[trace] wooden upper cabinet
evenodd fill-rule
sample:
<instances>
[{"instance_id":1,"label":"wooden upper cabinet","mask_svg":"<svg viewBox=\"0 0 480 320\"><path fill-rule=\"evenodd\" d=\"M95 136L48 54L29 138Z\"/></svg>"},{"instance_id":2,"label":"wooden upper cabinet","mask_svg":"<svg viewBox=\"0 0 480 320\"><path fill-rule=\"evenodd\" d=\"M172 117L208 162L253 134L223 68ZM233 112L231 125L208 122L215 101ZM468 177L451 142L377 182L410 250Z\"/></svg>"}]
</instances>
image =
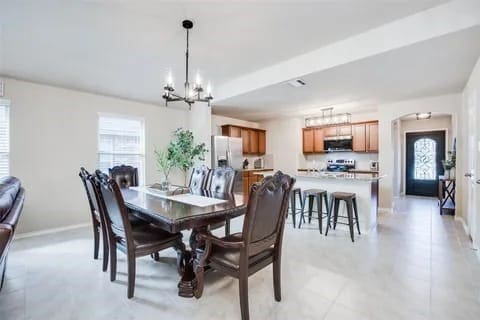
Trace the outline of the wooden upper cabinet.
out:
<instances>
[{"instance_id":1,"label":"wooden upper cabinet","mask_svg":"<svg viewBox=\"0 0 480 320\"><path fill-rule=\"evenodd\" d=\"M264 154L266 153L266 132L262 130L259 130L258 133L258 153L263 155Z\"/></svg>"},{"instance_id":2,"label":"wooden upper cabinet","mask_svg":"<svg viewBox=\"0 0 480 320\"><path fill-rule=\"evenodd\" d=\"M241 128L242 147L243 151L244 154L248 154L251 153L250 150L250 130Z\"/></svg>"},{"instance_id":3,"label":"wooden upper cabinet","mask_svg":"<svg viewBox=\"0 0 480 320\"><path fill-rule=\"evenodd\" d=\"M337 127L337 135L342 136L347 136L352 135L352 125L342 125Z\"/></svg>"},{"instance_id":4,"label":"wooden upper cabinet","mask_svg":"<svg viewBox=\"0 0 480 320\"><path fill-rule=\"evenodd\" d=\"M339 135L337 133L337 127L335 126L331 126L323 128L325 137L335 136Z\"/></svg>"},{"instance_id":5,"label":"wooden upper cabinet","mask_svg":"<svg viewBox=\"0 0 480 320\"><path fill-rule=\"evenodd\" d=\"M249 130L250 138L249 145L250 143L250 153L254 154L258 154L259 152L259 145L258 131L256 130Z\"/></svg>"},{"instance_id":6,"label":"wooden upper cabinet","mask_svg":"<svg viewBox=\"0 0 480 320\"><path fill-rule=\"evenodd\" d=\"M369 122L371 123L366 123L366 151L369 152L378 152L379 148L378 147L378 122Z\"/></svg>"},{"instance_id":7,"label":"wooden upper cabinet","mask_svg":"<svg viewBox=\"0 0 480 320\"><path fill-rule=\"evenodd\" d=\"M266 131L261 129L243 127L239 126L231 125L222 125L222 135L232 137L237 137L242 138L242 142L243 154L252 154L261 155L265 154L266 150Z\"/></svg>"},{"instance_id":8,"label":"wooden upper cabinet","mask_svg":"<svg viewBox=\"0 0 480 320\"><path fill-rule=\"evenodd\" d=\"M366 124L364 123L359 123L361 124L356 124L352 125L352 148L354 152L365 152L366 150Z\"/></svg>"},{"instance_id":9,"label":"wooden upper cabinet","mask_svg":"<svg viewBox=\"0 0 480 320\"><path fill-rule=\"evenodd\" d=\"M312 130L314 131L314 133L313 144L314 144L313 148L315 153L320 153L324 151L324 129L322 128L316 128Z\"/></svg>"},{"instance_id":10,"label":"wooden upper cabinet","mask_svg":"<svg viewBox=\"0 0 480 320\"><path fill-rule=\"evenodd\" d=\"M313 153L314 151L314 129L303 128L303 153Z\"/></svg>"}]
</instances>

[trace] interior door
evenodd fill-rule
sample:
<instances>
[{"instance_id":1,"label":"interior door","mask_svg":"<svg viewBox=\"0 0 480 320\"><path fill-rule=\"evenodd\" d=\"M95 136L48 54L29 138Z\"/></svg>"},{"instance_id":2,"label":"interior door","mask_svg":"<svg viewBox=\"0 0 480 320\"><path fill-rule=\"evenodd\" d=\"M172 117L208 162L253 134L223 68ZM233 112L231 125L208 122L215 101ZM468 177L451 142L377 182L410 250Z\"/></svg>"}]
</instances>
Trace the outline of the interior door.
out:
<instances>
[{"instance_id":1,"label":"interior door","mask_svg":"<svg viewBox=\"0 0 480 320\"><path fill-rule=\"evenodd\" d=\"M445 131L432 131L428 132L415 132L406 134L406 195L412 195L438 197L438 176L444 174L442 162L445 158Z\"/></svg>"},{"instance_id":2,"label":"interior door","mask_svg":"<svg viewBox=\"0 0 480 320\"><path fill-rule=\"evenodd\" d=\"M467 134L467 144L468 148L467 157L467 166L465 176L467 180L466 186L467 200L467 224L469 227L469 232L472 238L472 244L474 248L478 248L479 241L477 232L480 228L477 224L479 224L480 220L477 216L478 212L477 208L480 208L480 196L479 192L480 188L477 184L479 178L478 171L480 167L480 138L478 137L480 133L477 129L477 119L480 119L479 111L475 110L476 102L477 104L475 93L471 93L467 102L468 127Z\"/></svg>"}]
</instances>

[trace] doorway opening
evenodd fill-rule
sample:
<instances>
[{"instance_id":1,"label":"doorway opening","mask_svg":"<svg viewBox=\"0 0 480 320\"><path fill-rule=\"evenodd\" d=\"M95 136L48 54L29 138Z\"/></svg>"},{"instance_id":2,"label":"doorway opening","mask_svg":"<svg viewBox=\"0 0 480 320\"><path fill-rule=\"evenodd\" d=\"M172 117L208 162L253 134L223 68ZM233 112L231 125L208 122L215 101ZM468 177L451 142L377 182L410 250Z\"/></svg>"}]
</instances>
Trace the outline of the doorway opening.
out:
<instances>
[{"instance_id":1,"label":"doorway opening","mask_svg":"<svg viewBox=\"0 0 480 320\"><path fill-rule=\"evenodd\" d=\"M406 194L411 195L433 197L438 197L438 177L444 174L442 160L445 160L446 150L446 131L441 130L437 131L413 132L406 133L405 142L406 147L405 170L406 174L405 176Z\"/></svg>"}]
</instances>

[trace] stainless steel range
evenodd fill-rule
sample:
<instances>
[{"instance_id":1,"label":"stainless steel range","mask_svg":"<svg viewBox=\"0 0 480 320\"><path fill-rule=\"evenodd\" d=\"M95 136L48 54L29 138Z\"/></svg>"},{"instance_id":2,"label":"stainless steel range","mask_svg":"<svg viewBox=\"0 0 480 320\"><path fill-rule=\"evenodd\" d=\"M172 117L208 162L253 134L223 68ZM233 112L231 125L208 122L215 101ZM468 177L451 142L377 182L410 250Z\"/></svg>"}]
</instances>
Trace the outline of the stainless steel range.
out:
<instances>
[{"instance_id":1,"label":"stainless steel range","mask_svg":"<svg viewBox=\"0 0 480 320\"><path fill-rule=\"evenodd\" d=\"M328 160L327 163L327 171L332 172L347 172L351 169L355 169L355 160L351 159L339 159L335 160Z\"/></svg>"}]
</instances>

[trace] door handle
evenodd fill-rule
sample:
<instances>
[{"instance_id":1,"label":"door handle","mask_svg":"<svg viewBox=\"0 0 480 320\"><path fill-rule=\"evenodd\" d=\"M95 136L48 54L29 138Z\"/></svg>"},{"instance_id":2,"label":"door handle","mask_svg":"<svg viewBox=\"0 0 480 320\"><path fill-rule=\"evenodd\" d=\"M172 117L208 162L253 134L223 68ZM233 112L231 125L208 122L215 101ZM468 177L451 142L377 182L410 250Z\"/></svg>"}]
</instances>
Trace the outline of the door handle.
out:
<instances>
[{"instance_id":1,"label":"door handle","mask_svg":"<svg viewBox=\"0 0 480 320\"><path fill-rule=\"evenodd\" d=\"M473 176L473 174L471 173L465 173L465 175L464 176L469 178Z\"/></svg>"}]
</instances>

